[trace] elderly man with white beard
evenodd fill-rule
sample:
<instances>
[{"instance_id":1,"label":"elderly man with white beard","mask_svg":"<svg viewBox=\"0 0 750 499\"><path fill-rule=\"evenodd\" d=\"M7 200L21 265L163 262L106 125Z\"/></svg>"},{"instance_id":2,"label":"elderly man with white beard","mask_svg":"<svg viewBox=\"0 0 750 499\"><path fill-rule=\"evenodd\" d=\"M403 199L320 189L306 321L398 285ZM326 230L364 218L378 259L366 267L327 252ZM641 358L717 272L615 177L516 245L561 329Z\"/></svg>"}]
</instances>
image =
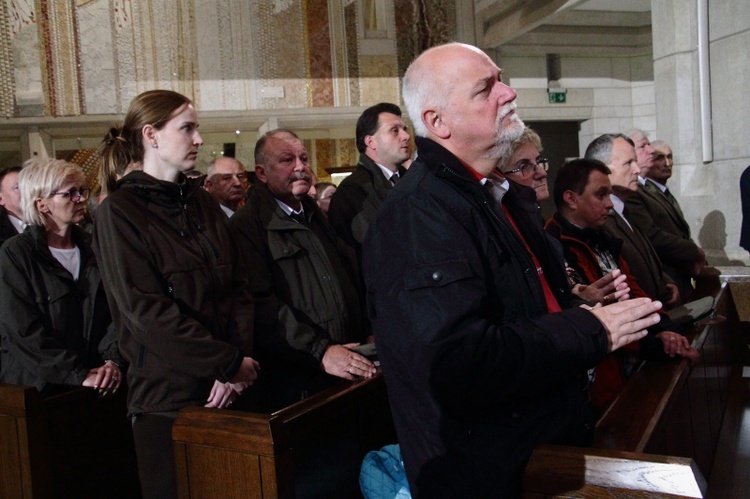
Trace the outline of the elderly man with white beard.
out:
<instances>
[{"instance_id":1,"label":"elderly man with white beard","mask_svg":"<svg viewBox=\"0 0 750 499\"><path fill-rule=\"evenodd\" d=\"M586 372L609 352L646 335L644 329L658 321L659 304L648 299L632 300L594 308L568 307L570 298L564 272L550 272L553 257L540 234L523 226L527 217L513 203L513 192L495 168L525 127L515 112L515 92L502 82L501 71L485 53L473 46L453 43L428 49L411 64L403 80L403 97L415 130L418 155L410 170L385 199L365 240L363 255L368 307L411 492L414 497L520 497L522 472L534 447L543 442L585 446L589 441L593 424L585 393Z\"/></svg>"}]
</instances>

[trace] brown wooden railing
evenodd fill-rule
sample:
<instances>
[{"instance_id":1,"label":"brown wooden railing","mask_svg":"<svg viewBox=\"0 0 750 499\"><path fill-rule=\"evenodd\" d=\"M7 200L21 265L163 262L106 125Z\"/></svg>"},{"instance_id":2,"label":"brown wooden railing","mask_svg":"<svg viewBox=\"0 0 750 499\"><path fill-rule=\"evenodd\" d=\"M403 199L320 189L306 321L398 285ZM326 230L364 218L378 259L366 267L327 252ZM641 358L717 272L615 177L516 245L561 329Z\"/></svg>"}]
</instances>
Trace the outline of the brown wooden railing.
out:
<instances>
[{"instance_id":1,"label":"brown wooden railing","mask_svg":"<svg viewBox=\"0 0 750 499\"><path fill-rule=\"evenodd\" d=\"M701 362L693 367L685 360L648 362L629 379L623 391L596 425L594 449L580 449L541 445L534 453L526 470L524 485L525 495L529 497L604 497L626 495L630 497L705 497L710 483L721 429L727 415L727 401L732 373L741 368L739 355L746 347L739 338L740 325L731 282L721 282L714 272L702 278L699 288L703 293L715 296L715 316L720 316L725 320L709 319L700 322L687 334L701 354Z\"/></svg>"}]
</instances>

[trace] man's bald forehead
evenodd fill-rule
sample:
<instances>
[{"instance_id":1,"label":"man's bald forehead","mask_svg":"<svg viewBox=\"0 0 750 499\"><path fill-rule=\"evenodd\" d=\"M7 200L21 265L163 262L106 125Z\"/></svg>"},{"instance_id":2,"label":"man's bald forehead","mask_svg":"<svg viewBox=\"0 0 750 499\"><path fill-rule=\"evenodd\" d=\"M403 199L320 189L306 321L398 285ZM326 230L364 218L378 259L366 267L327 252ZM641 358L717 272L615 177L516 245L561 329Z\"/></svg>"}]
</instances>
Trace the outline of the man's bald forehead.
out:
<instances>
[{"instance_id":1,"label":"man's bald forehead","mask_svg":"<svg viewBox=\"0 0 750 499\"><path fill-rule=\"evenodd\" d=\"M207 170L208 177L218 173L234 173L244 171L244 167L239 161L234 158L228 157L222 157L212 161Z\"/></svg>"}]
</instances>

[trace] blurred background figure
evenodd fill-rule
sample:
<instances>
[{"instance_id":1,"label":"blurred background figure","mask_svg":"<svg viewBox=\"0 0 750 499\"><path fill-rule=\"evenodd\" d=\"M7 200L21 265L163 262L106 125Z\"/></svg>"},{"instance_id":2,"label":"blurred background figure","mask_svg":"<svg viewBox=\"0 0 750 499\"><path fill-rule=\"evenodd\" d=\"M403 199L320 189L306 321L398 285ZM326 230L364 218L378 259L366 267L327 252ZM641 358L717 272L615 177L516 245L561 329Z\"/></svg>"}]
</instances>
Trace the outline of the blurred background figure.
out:
<instances>
[{"instance_id":1,"label":"blurred background figure","mask_svg":"<svg viewBox=\"0 0 750 499\"><path fill-rule=\"evenodd\" d=\"M327 215L329 209L331 197L333 196L337 189L336 185L332 183L328 182L319 182L316 186L316 194L315 199L319 207L323 213Z\"/></svg>"},{"instance_id":2,"label":"blurred background figure","mask_svg":"<svg viewBox=\"0 0 750 499\"><path fill-rule=\"evenodd\" d=\"M24 225L21 212L20 203L20 194L18 182L18 176L21 169L20 165L4 169L0 171L0 245L9 238L23 231Z\"/></svg>"},{"instance_id":3,"label":"blurred background figure","mask_svg":"<svg viewBox=\"0 0 750 499\"><path fill-rule=\"evenodd\" d=\"M220 157L211 162L208 166L207 171L207 175L204 181L204 188L218 201L223 212L230 218L236 210L244 204L244 197L247 187L246 174L243 166L239 161L234 158L228 157Z\"/></svg>"}]
</instances>

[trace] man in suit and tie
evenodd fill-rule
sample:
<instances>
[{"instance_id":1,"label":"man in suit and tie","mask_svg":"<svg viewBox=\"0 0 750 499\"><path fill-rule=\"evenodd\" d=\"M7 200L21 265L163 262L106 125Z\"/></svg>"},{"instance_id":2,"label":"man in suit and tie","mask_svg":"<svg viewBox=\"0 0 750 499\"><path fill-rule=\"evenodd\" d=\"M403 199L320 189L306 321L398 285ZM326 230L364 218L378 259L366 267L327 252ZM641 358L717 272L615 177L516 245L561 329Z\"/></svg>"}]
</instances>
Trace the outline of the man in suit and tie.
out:
<instances>
[{"instance_id":1,"label":"man in suit and tie","mask_svg":"<svg viewBox=\"0 0 750 499\"><path fill-rule=\"evenodd\" d=\"M622 241L622 257L628 264L631 272L638 284L649 297L661 300L666 307L673 307L680 302L679 290L672 280L663 270L662 265L654 248L638 227L632 223L625 207L626 201L636 194L639 188L638 175L641 171L638 163L636 150L633 141L623 134L604 134L593 141L588 147L585 155L586 159L596 159L606 164L610 170L609 178L612 186L610 197L613 205L604 227L609 234Z\"/></svg>"},{"instance_id":2,"label":"man in suit and tie","mask_svg":"<svg viewBox=\"0 0 750 499\"><path fill-rule=\"evenodd\" d=\"M21 167L15 166L4 169L0 172L0 245L9 238L23 231L24 224L22 220L20 192L18 186L18 177Z\"/></svg>"},{"instance_id":3,"label":"man in suit and tie","mask_svg":"<svg viewBox=\"0 0 750 499\"><path fill-rule=\"evenodd\" d=\"M359 261L361 253L361 246L370 224L373 220L381 203L392 187L405 171L402 165L410 157L409 146L409 134L401 116L401 110L397 105L390 103L379 103L365 110L359 118L356 125L356 145L360 155L357 167L352 174L343 180L331 199L328 216L338 236L355 249Z\"/></svg>"},{"instance_id":4,"label":"man in suit and tie","mask_svg":"<svg viewBox=\"0 0 750 499\"><path fill-rule=\"evenodd\" d=\"M676 199L665 185L672 173L672 164L671 148L665 143L659 143L660 150L652 155L651 161L652 165L639 179L641 186L637 194L628 199L626 206L630 214L629 219L639 228L652 244L659 256L665 270L678 286L682 300L688 301L693 290L691 278L697 276L706 264L704 251L694 243L690 236L690 228Z\"/></svg>"}]
</instances>

